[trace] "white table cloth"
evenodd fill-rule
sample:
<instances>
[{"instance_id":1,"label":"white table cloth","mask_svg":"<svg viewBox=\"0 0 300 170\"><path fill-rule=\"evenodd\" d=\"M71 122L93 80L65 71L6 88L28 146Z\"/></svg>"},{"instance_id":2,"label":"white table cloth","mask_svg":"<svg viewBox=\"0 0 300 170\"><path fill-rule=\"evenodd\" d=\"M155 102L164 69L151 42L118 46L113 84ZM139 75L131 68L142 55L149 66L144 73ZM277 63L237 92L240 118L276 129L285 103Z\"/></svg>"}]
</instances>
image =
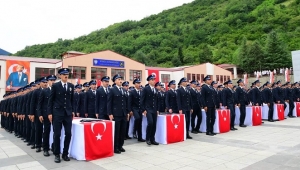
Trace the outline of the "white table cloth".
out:
<instances>
[{"instance_id":1,"label":"white table cloth","mask_svg":"<svg viewBox=\"0 0 300 170\"><path fill-rule=\"evenodd\" d=\"M262 112L262 107L260 106L247 106L246 109L246 114L245 118L244 125L250 126L259 125L258 121L259 123L259 120L261 124ZM240 123L240 109L237 105L235 109L236 113L235 122L236 125L239 125ZM259 112L254 115L253 109L260 109L257 111Z\"/></svg>"},{"instance_id":2,"label":"white table cloth","mask_svg":"<svg viewBox=\"0 0 300 170\"><path fill-rule=\"evenodd\" d=\"M294 102L294 106L295 106L293 110L293 116L300 117L300 102Z\"/></svg>"}]
</instances>

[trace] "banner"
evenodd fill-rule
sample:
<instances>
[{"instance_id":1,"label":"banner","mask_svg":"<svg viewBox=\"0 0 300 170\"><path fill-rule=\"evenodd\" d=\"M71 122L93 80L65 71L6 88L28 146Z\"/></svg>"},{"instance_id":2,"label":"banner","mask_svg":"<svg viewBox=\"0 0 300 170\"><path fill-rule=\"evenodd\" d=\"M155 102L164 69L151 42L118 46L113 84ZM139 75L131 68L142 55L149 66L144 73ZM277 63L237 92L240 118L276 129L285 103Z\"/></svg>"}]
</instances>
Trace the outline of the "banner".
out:
<instances>
[{"instance_id":1,"label":"banner","mask_svg":"<svg viewBox=\"0 0 300 170\"><path fill-rule=\"evenodd\" d=\"M148 76L151 75L155 75L156 79L156 82L159 82L160 81L159 74L159 70L148 70Z\"/></svg>"},{"instance_id":2,"label":"banner","mask_svg":"<svg viewBox=\"0 0 300 170\"><path fill-rule=\"evenodd\" d=\"M274 83L274 72L270 72L270 82L271 84Z\"/></svg>"},{"instance_id":3,"label":"banner","mask_svg":"<svg viewBox=\"0 0 300 170\"><path fill-rule=\"evenodd\" d=\"M285 80L286 82L290 82L289 69L287 67L285 70Z\"/></svg>"},{"instance_id":4,"label":"banner","mask_svg":"<svg viewBox=\"0 0 300 170\"><path fill-rule=\"evenodd\" d=\"M244 83L247 87L248 83L248 79L247 74L244 74Z\"/></svg>"},{"instance_id":5,"label":"banner","mask_svg":"<svg viewBox=\"0 0 300 170\"><path fill-rule=\"evenodd\" d=\"M30 76L30 62L28 61L21 61L7 60L6 63L6 91L15 91L19 88L24 86L28 84Z\"/></svg>"}]
</instances>

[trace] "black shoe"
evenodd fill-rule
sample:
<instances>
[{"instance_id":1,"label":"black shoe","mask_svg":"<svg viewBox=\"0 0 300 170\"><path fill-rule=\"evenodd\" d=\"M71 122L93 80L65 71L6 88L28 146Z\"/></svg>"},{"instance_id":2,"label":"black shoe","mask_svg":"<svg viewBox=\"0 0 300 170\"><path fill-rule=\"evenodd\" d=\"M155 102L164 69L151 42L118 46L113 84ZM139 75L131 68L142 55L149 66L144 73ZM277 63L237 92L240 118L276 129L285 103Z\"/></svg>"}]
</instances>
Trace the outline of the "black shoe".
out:
<instances>
[{"instance_id":1,"label":"black shoe","mask_svg":"<svg viewBox=\"0 0 300 170\"><path fill-rule=\"evenodd\" d=\"M145 142L145 140L143 139L138 139L139 142Z\"/></svg>"},{"instance_id":2,"label":"black shoe","mask_svg":"<svg viewBox=\"0 0 300 170\"><path fill-rule=\"evenodd\" d=\"M238 129L233 127L234 130L238 130Z\"/></svg>"},{"instance_id":3,"label":"black shoe","mask_svg":"<svg viewBox=\"0 0 300 170\"><path fill-rule=\"evenodd\" d=\"M147 145L151 145L151 144L150 140L148 140L146 141Z\"/></svg>"},{"instance_id":4,"label":"black shoe","mask_svg":"<svg viewBox=\"0 0 300 170\"><path fill-rule=\"evenodd\" d=\"M270 122L274 122L274 120L272 119L270 120L268 121Z\"/></svg>"},{"instance_id":5,"label":"black shoe","mask_svg":"<svg viewBox=\"0 0 300 170\"><path fill-rule=\"evenodd\" d=\"M21 139L22 140L24 140L23 136Z\"/></svg>"},{"instance_id":6,"label":"black shoe","mask_svg":"<svg viewBox=\"0 0 300 170\"><path fill-rule=\"evenodd\" d=\"M213 135L217 135L217 133L212 132Z\"/></svg>"},{"instance_id":7,"label":"black shoe","mask_svg":"<svg viewBox=\"0 0 300 170\"><path fill-rule=\"evenodd\" d=\"M213 136L215 136L210 132L206 132L206 135Z\"/></svg>"},{"instance_id":8,"label":"black shoe","mask_svg":"<svg viewBox=\"0 0 300 170\"><path fill-rule=\"evenodd\" d=\"M198 132L196 130L192 130L191 133L198 134Z\"/></svg>"},{"instance_id":9,"label":"black shoe","mask_svg":"<svg viewBox=\"0 0 300 170\"><path fill-rule=\"evenodd\" d=\"M49 152L48 151L44 151L43 155L46 157L50 156Z\"/></svg>"},{"instance_id":10,"label":"black shoe","mask_svg":"<svg viewBox=\"0 0 300 170\"><path fill-rule=\"evenodd\" d=\"M35 149L36 148L35 145L32 145L31 149Z\"/></svg>"},{"instance_id":11,"label":"black shoe","mask_svg":"<svg viewBox=\"0 0 300 170\"><path fill-rule=\"evenodd\" d=\"M291 116L291 118L296 118L296 116Z\"/></svg>"},{"instance_id":12,"label":"black shoe","mask_svg":"<svg viewBox=\"0 0 300 170\"><path fill-rule=\"evenodd\" d=\"M27 143L27 146L30 146L31 144L32 143Z\"/></svg>"},{"instance_id":13,"label":"black shoe","mask_svg":"<svg viewBox=\"0 0 300 170\"><path fill-rule=\"evenodd\" d=\"M24 143L28 142L25 138Z\"/></svg>"},{"instance_id":14,"label":"black shoe","mask_svg":"<svg viewBox=\"0 0 300 170\"><path fill-rule=\"evenodd\" d=\"M135 139L137 139L137 135L134 134L133 137Z\"/></svg>"},{"instance_id":15,"label":"black shoe","mask_svg":"<svg viewBox=\"0 0 300 170\"><path fill-rule=\"evenodd\" d=\"M18 134L17 138L21 138L20 134L19 136Z\"/></svg>"},{"instance_id":16,"label":"black shoe","mask_svg":"<svg viewBox=\"0 0 300 170\"><path fill-rule=\"evenodd\" d=\"M192 139L192 137L188 135L186 138L188 139Z\"/></svg>"},{"instance_id":17,"label":"black shoe","mask_svg":"<svg viewBox=\"0 0 300 170\"><path fill-rule=\"evenodd\" d=\"M262 120L262 125L264 123Z\"/></svg>"},{"instance_id":18,"label":"black shoe","mask_svg":"<svg viewBox=\"0 0 300 170\"><path fill-rule=\"evenodd\" d=\"M131 137L127 136L126 139L133 139Z\"/></svg>"},{"instance_id":19,"label":"black shoe","mask_svg":"<svg viewBox=\"0 0 300 170\"><path fill-rule=\"evenodd\" d=\"M204 133L199 130L196 130L197 133Z\"/></svg>"},{"instance_id":20,"label":"black shoe","mask_svg":"<svg viewBox=\"0 0 300 170\"><path fill-rule=\"evenodd\" d=\"M230 128L230 130L235 131L235 128Z\"/></svg>"},{"instance_id":21,"label":"black shoe","mask_svg":"<svg viewBox=\"0 0 300 170\"><path fill-rule=\"evenodd\" d=\"M37 152L41 152L41 148L37 148L36 151Z\"/></svg>"},{"instance_id":22,"label":"black shoe","mask_svg":"<svg viewBox=\"0 0 300 170\"><path fill-rule=\"evenodd\" d=\"M120 149L121 152L125 152L125 150L122 146Z\"/></svg>"},{"instance_id":23,"label":"black shoe","mask_svg":"<svg viewBox=\"0 0 300 170\"><path fill-rule=\"evenodd\" d=\"M248 127L245 125L240 125L240 127Z\"/></svg>"},{"instance_id":24,"label":"black shoe","mask_svg":"<svg viewBox=\"0 0 300 170\"><path fill-rule=\"evenodd\" d=\"M55 162L56 163L60 163L61 162L60 155L55 155L54 163Z\"/></svg>"},{"instance_id":25,"label":"black shoe","mask_svg":"<svg viewBox=\"0 0 300 170\"><path fill-rule=\"evenodd\" d=\"M160 144L155 141L154 141L150 143L154 145L158 145Z\"/></svg>"},{"instance_id":26,"label":"black shoe","mask_svg":"<svg viewBox=\"0 0 300 170\"><path fill-rule=\"evenodd\" d=\"M121 151L117 149L116 150L115 148L114 153L119 154L121 154Z\"/></svg>"},{"instance_id":27,"label":"black shoe","mask_svg":"<svg viewBox=\"0 0 300 170\"><path fill-rule=\"evenodd\" d=\"M65 161L70 161L70 158L66 155L62 155L62 159Z\"/></svg>"}]
</instances>

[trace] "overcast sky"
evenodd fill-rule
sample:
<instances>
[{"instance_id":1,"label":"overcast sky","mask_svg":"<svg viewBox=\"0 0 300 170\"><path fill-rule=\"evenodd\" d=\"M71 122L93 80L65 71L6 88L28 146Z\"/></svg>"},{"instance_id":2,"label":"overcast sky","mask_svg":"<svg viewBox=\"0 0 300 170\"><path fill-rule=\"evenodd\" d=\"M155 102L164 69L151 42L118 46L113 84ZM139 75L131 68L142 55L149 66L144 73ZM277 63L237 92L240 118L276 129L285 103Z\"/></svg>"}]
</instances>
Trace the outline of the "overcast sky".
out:
<instances>
[{"instance_id":1,"label":"overcast sky","mask_svg":"<svg viewBox=\"0 0 300 170\"><path fill-rule=\"evenodd\" d=\"M89 33L95 30L106 27L115 23L124 21L125 20L139 20L152 14L156 14L166 9L169 9L187 3L194 1L192 0L0 0L0 48L12 53L16 52L23 49L28 45L40 44L54 42L59 38L68 39L72 39Z\"/></svg>"}]
</instances>

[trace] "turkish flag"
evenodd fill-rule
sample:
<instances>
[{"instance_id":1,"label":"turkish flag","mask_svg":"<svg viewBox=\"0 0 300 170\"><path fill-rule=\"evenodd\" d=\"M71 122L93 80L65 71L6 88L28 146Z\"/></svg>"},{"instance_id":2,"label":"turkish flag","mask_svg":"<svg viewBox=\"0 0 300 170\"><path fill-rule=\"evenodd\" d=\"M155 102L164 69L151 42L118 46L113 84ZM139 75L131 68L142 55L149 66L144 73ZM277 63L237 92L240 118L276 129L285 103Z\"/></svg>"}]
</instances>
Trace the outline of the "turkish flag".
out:
<instances>
[{"instance_id":1,"label":"turkish flag","mask_svg":"<svg viewBox=\"0 0 300 170\"><path fill-rule=\"evenodd\" d=\"M159 82L160 81L159 76L159 70L148 70L148 76L151 75L155 75L156 79L156 82Z\"/></svg>"},{"instance_id":2,"label":"turkish flag","mask_svg":"<svg viewBox=\"0 0 300 170\"><path fill-rule=\"evenodd\" d=\"M278 118L280 120L284 120L285 115L284 114L284 104L277 104L277 108Z\"/></svg>"},{"instance_id":3,"label":"turkish flag","mask_svg":"<svg viewBox=\"0 0 300 170\"><path fill-rule=\"evenodd\" d=\"M86 160L93 160L106 157L113 156L113 139L112 126L113 126L111 121L99 121L95 122L85 122L84 125L85 155Z\"/></svg>"},{"instance_id":4,"label":"turkish flag","mask_svg":"<svg viewBox=\"0 0 300 170\"><path fill-rule=\"evenodd\" d=\"M231 110L227 109L220 110L222 109L218 110L217 110L219 118L219 129L220 133L222 133L229 132L230 130L230 111Z\"/></svg>"},{"instance_id":5,"label":"turkish flag","mask_svg":"<svg viewBox=\"0 0 300 170\"><path fill-rule=\"evenodd\" d=\"M166 133L167 133L166 137L167 141L168 144L178 142L184 141L184 132L186 128L184 126L184 120L185 122L184 116L186 115L182 114L172 114L170 115L166 115Z\"/></svg>"},{"instance_id":6,"label":"turkish flag","mask_svg":"<svg viewBox=\"0 0 300 170\"><path fill-rule=\"evenodd\" d=\"M253 126L257 126L262 124L262 111L260 106L252 106L252 124Z\"/></svg>"},{"instance_id":7,"label":"turkish flag","mask_svg":"<svg viewBox=\"0 0 300 170\"><path fill-rule=\"evenodd\" d=\"M300 117L300 102L296 102L296 113L297 117Z\"/></svg>"},{"instance_id":8,"label":"turkish flag","mask_svg":"<svg viewBox=\"0 0 300 170\"><path fill-rule=\"evenodd\" d=\"M101 80L97 80L97 87L101 86Z\"/></svg>"}]
</instances>

